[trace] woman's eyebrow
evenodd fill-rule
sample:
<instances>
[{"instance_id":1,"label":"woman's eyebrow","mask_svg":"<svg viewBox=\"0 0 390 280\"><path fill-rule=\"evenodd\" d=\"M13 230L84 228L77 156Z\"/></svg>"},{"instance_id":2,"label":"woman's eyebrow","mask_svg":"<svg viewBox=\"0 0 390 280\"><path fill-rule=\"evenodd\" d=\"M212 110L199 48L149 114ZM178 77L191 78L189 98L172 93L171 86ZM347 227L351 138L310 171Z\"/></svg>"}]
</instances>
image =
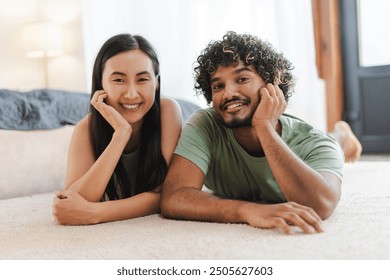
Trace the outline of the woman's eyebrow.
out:
<instances>
[{"instance_id":1,"label":"woman's eyebrow","mask_svg":"<svg viewBox=\"0 0 390 280\"><path fill-rule=\"evenodd\" d=\"M137 73L136 76L145 75L146 74L150 75L152 74L148 71L144 71Z\"/></svg>"},{"instance_id":2,"label":"woman's eyebrow","mask_svg":"<svg viewBox=\"0 0 390 280\"><path fill-rule=\"evenodd\" d=\"M110 76L117 75L126 76L126 74L122 72L116 71L115 71L111 73Z\"/></svg>"},{"instance_id":3,"label":"woman's eyebrow","mask_svg":"<svg viewBox=\"0 0 390 280\"><path fill-rule=\"evenodd\" d=\"M117 75L124 76L128 76L124 73L119 71L115 71L111 73L110 76ZM147 75L151 75L150 72L145 70L146 71L142 71L136 74L136 76Z\"/></svg>"}]
</instances>

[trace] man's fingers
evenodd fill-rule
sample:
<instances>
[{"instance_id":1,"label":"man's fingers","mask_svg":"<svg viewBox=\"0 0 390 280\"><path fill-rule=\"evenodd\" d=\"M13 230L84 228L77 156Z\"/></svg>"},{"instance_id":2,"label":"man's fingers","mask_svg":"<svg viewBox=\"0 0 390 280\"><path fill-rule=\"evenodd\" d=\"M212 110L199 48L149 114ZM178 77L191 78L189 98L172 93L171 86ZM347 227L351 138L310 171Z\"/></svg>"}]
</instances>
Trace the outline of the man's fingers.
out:
<instances>
[{"instance_id":1,"label":"man's fingers","mask_svg":"<svg viewBox=\"0 0 390 280\"><path fill-rule=\"evenodd\" d=\"M296 226L302 229L306 233L323 232L322 221L318 215L312 208L304 206L294 202L289 202L280 206L278 213L276 213L276 217L281 218L290 226Z\"/></svg>"},{"instance_id":2,"label":"man's fingers","mask_svg":"<svg viewBox=\"0 0 390 280\"><path fill-rule=\"evenodd\" d=\"M324 231L322 225L322 220L318 214L311 208L294 202L290 202L291 205L296 208L300 210L300 216L301 216L308 222L319 232L323 232Z\"/></svg>"},{"instance_id":3,"label":"man's fingers","mask_svg":"<svg viewBox=\"0 0 390 280\"><path fill-rule=\"evenodd\" d=\"M307 217L300 216L299 214L293 213L287 213L285 217L283 218L290 224L296 226L302 229L303 232L310 234L317 232L317 230L312 226L313 219L309 220L311 221L307 221Z\"/></svg>"},{"instance_id":4,"label":"man's fingers","mask_svg":"<svg viewBox=\"0 0 390 280\"><path fill-rule=\"evenodd\" d=\"M276 96L276 92L275 87L272 83L267 83L266 85L266 89L267 89L270 95L271 96L275 97Z\"/></svg>"},{"instance_id":5,"label":"man's fingers","mask_svg":"<svg viewBox=\"0 0 390 280\"><path fill-rule=\"evenodd\" d=\"M270 227L274 227L282 231L283 233L288 234L293 234L294 232L291 227L291 226L287 224L287 222L282 218L276 217L272 219L272 221L273 225Z\"/></svg>"},{"instance_id":6,"label":"man's fingers","mask_svg":"<svg viewBox=\"0 0 390 280\"><path fill-rule=\"evenodd\" d=\"M305 206L301 204L294 202L293 203L292 201L288 203L292 205L296 208L310 212L314 217L316 217L317 220L322 221L322 220L318 214L310 207Z\"/></svg>"},{"instance_id":7,"label":"man's fingers","mask_svg":"<svg viewBox=\"0 0 390 280\"><path fill-rule=\"evenodd\" d=\"M320 217L318 215L313 209L309 207L303 206L297 203L290 203L290 207L293 207L291 212L293 215L297 216L302 220L294 219L289 219L294 216L287 216L288 221L291 222L300 227L306 232L301 226L303 226L302 221L318 232L323 232L322 221ZM295 223L300 223L298 224Z\"/></svg>"},{"instance_id":8,"label":"man's fingers","mask_svg":"<svg viewBox=\"0 0 390 280\"><path fill-rule=\"evenodd\" d=\"M260 97L262 98L264 97L265 99L265 95L271 96L270 95L270 94L267 88L265 87L267 86L263 86L262 88L261 86L259 93L260 93Z\"/></svg>"}]
</instances>

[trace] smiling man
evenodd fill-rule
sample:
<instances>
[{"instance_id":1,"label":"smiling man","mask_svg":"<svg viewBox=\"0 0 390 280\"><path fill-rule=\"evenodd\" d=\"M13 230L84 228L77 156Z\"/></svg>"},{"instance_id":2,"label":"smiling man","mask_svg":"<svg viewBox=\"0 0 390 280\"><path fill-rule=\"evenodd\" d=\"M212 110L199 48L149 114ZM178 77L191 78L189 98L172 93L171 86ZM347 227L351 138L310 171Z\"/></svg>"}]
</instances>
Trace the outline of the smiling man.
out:
<instances>
[{"instance_id":1,"label":"smiling man","mask_svg":"<svg viewBox=\"0 0 390 280\"><path fill-rule=\"evenodd\" d=\"M267 228L276 228L286 233L294 233L294 225L306 233L322 232L322 220L330 216L339 201L341 191L342 173L344 158L342 147L348 144L350 150L360 155L359 144L348 126L340 125L335 138L314 128L303 121L283 113L294 86L291 63L273 49L271 45L251 35L239 35L233 32L228 32L221 41L212 41L198 58L195 70L196 83L195 88L212 104L212 108L200 110L191 117L183 131L174 155L162 190L161 209L163 215L169 218L231 223L246 223L254 227ZM203 184L214 193L202 191Z\"/></svg>"}]
</instances>

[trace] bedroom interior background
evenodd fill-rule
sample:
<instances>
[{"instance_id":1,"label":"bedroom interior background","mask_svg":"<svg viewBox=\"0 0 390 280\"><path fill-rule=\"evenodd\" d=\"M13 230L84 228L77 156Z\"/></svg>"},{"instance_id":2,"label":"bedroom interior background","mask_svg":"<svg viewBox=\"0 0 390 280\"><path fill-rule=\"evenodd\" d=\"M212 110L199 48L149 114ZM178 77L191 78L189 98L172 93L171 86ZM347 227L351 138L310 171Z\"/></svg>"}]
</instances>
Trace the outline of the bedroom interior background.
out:
<instances>
[{"instance_id":1,"label":"bedroom interior background","mask_svg":"<svg viewBox=\"0 0 390 280\"><path fill-rule=\"evenodd\" d=\"M44 87L44 74L41 61L27 58L22 41L22 31L25 24L32 21L48 21L60 25L63 31L63 53L50 59L47 66L50 76L49 87L56 89L89 92L92 62L100 45L110 36L120 32L141 33L152 42L159 53L163 77L162 82L163 94L192 101L205 106L203 99L194 95L192 66L199 52L211 40L219 39L227 30L252 33L270 42L290 59L295 67L294 72L297 78L296 92L290 101L289 112L310 121L315 127L326 130L324 82L317 78L312 21L311 0L301 0L292 1L284 0L247 0L239 2L232 0L189 0L185 1L175 0L160 1L156 0L118 0L114 2L107 0L94 1L90 0L0 0L0 60L3 66L0 70L0 88L28 90Z\"/></svg>"},{"instance_id":2,"label":"bedroom interior background","mask_svg":"<svg viewBox=\"0 0 390 280\"><path fill-rule=\"evenodd\" d=\"M86 92L87 88L87 78L85 74L83 42L82 21L81 14L82 4L82 0L16 0L12 1L8 0L0 0L0 59L1 63L0 76L0 88L25 91L45 87L45 71L42 59L33 59L29 57L32 44L37 44L37 39L33 43L26 41L26 30L31 39L32 32L27 30L34 23L47 23L53 26L57 26L62 32L61 54L52 57L47 61L48 87L58 89L82 92ZM40 38L44 37L53 36L53 34L39 32L35 35ZM46 42L52 42L55 40L49 40Z\"/></svg>"}]
</instances>

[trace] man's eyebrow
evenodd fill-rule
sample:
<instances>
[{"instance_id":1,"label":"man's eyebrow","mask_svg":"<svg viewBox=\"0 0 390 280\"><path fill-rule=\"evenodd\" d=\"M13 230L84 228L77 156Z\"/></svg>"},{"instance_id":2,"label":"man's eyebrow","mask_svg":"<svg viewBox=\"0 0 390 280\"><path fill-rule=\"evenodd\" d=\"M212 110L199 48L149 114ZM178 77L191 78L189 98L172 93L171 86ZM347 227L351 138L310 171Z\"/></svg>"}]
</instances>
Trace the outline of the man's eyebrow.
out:
<instances>
[{"instance_id":1,"label":"man's eyebrow","mask_svg":"<svg viewBox=\"0 0 390 280\"><path fill-rule=\"evenodd\" d=\"M249 71L253 73L253 70L248 67L244 66L244 67L234 70L234 74L240 74L240 73L245 71ZM218 77L216 77L210 80L210 84L212 84L212 83L217 81L221 79Z\"/></svg>"},{"instance_id":2,"label":"man's eyebrow","mask_svg":"<svg viewBox=\"0 0 390 280\"><path fill-rule=\"evenodd\" d=\"M218 77L216 77L210 80L210 84L211 84L221 79Z\"/></svg>"},{"instance_id":3,"label":"man's eyebrow","mask_svg":"<svg viewBox=\"0 0 390 280\"><path fill-rule=\"evenodd\" d=\"M242 73L240 72L248 71L253 72L253 70L248 67L245 66L245 67L240 68L235 70L234 73L237 74Z\"/></svg>"}]
</instances>

